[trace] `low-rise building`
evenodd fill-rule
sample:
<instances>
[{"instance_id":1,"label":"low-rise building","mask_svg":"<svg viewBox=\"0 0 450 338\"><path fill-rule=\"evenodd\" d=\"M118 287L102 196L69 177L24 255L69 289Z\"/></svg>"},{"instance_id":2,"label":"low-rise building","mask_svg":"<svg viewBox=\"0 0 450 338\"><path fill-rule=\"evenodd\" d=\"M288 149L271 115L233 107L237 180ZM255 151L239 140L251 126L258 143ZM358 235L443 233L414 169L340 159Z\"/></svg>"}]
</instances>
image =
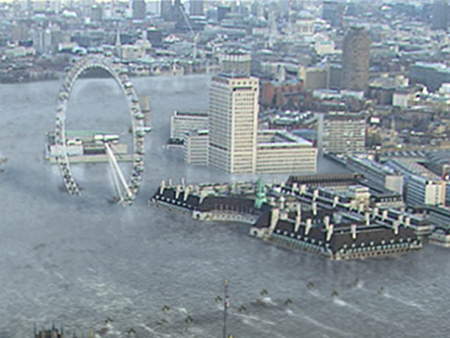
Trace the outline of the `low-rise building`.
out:
<instances>
[{"instance_id":1,"label":"low-rise building","mask_svg":"<svg viewBox=\"0 0 450 338\"><path fill-rule=\"evenodd\" d=\"M328 71L327 67L323 67L316 66L318 67L300 67L299 74L300 77L303 81L305 90L310 90L323 89L328 87Z\"/></svg>"},{"instance_id":2,"label":"low-rise building","mask_svg":"<svg viewBox=\"0 0 450 338\"><path fill-rule=\"evenodd\" d=\"M258 137L256 149L256 173L312 173L316 172L317 166L317 148L311 142L287 132L270 130L263 130L258 132Z\"/></svg>"},{"instance_id":3,"label":"low-rise building","mask_svg":"<svg viewBox=\"0 0 450 338\"><path fill-rule=\"evenodd\" d=\"M311 187L308 183L316 184L318 180L351 182L358 177L354 175L341 176L325 178L321 176L291 177L287 184L261 185L260 181L255 183L241 183L239 189L236 183L226 185L218 184L186 185L183 180L181 184L172 185L171 180L167 186L164 180L151 199L152 203L165 206L189 213L195 220L237 222L249 224L249 234L280 245L317 253L333 259L351 259L390 255L397 255L422 248L421 236L429 235L434 228L427 220L405 211L387 208L388 209L368 206L368 189L360 186L354 186L349 194L345 191L335 192L327 188Z\"/></svg>"},{"instance_id":4,"label":"low-rise building","mask_svg":"<svg viewBox=\"0 0 450 338\"><path fill-rule=\"evenodd\" d=\"M208 152L209 136L208 130L194 130L196 131L187 132L184 137L184 145L183 143L184 151L184 158L186 163L194 165L199 165L206 166L208 163Z\"/></svg>"},{"instance_id":5,"label":"low-rise building","mask_svg":"<svg viewBox=\"0 0 450 338\"><path fill-rule=\"evenodd\" d=\"M386 162L387 165L404 175L406 179L405 198L406 203L410 205L423 205L444 206L446 199L446 181L415 161L414 159L398 158Z\"/></svg>"},{"instance_id":6,"label":"low-rise building","mask_svg":"<svg viewBox=\"0 0 450 338\"><path fill-rule=\"evenodd\" d=\"M171 118L170 125L170 138L173 140L178 140L180 141L184 139L184 135L188 132L196 130L203 130L208 129L208 114L203 112L187 112L175 111Z\"/></svg>"},{"instance_id":7,"label":"low-rise building","mask_svg":"<svg viewBox=\"0 0 450 338\"><path fill-rule=\"evenodd\" d=\"M321 142L322 150L327 153L356 153L365 151L366 123L366 117L361 113L342 113L335 112L319 116L319 138L321 135Z\"/></svg>"},{"instance_id":8,"label":"low-rise building","mask_svg":"<svg viewBox=\"0 0 450 338\"><path fill-rule=\"evenodd\" d=\"M333 217L333 213L329 214L321 212L305 211L300 209L292 219L287 214L283 214L280 210L273 208L269 217L261 217L251 229L250 234L287 247L321 254L335 260L361 258L401 254L422 248L422 242L411 228L397 225L392 228L386 225L368 224L354 220L346 219L339 221Z\"/></svg>"},{"instance_id":9,"label":"low-rise building","mask_svg":"<svg viewBox=\"0 0 450 338\"><path fill-rule=\"evenodd\" d=\"M229 50L219 56L219 60L221 67L221 72L223 73L240 75L245 76L250 76L251 72L251 65L252 61L251 54L241 50Z\"/></svg>"},{"instance_id":10,"label":"low-rise building","mask_svg":"<svg viewBox=\"0 0 450 338\"><path fill-rule=\"evenodd\" d=\"M119 57L120 57L124 60L136 60L144 58L146 54L146 50L147 46L143 45L124 45L120 47L119 53Z\"/></svg>"},{"instance_id":11,"label":"low-rise building","mask_svg":"<svg viewBox=\"0 0 450 338\"><path fill-rule=\"evenodd\" d=\"M67 155L72 163L83 162L107 162L108 160L106 153L105 142L109 143L114 153L118 155L117 160L120 161L128 161L132 160L132 155L128 153L128 145L124 143L119 143L120 137L116 134L93 131L66 131L66 142L65 146L60 145L55 143L55 134L52 132L48 133L47 137L47 141L45 149L45 158L52 163L56 163L58 157L62 155Z\"/></svg>"},{"instance_id":12,"label":"low-rise building","mask_svg":"<svg viewBox=\"0 0 450 338\"><path fill-rule=\"evenodd\" d=\"M398 193L403 194L403 175L396 172L391 168L387 166L374 161L367 158L363 158L355 156L349 156L347 159L347 167L359 173L363 174L365 178L371 181L376 184L381 186L387 189Z\"/></svg>"}]
</instances>

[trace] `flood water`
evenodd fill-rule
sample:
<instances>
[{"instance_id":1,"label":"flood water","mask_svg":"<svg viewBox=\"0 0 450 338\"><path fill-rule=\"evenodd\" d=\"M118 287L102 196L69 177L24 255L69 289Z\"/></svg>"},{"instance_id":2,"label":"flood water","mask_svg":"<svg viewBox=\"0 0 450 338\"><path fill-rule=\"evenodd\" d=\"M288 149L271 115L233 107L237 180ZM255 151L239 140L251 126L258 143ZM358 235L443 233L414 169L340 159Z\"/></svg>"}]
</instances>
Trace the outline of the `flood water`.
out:
<instances>
[{"instance_id":1,"label":"flood water","mask_svg":"<svg viewBox=\"0 0 450 338\"><path fill-rule=\"evenodd\" d=\"M62 180L57 169L43 159L45 133L53 128L59 82L48 82L0 86L0 155L10 158L0 176L0 338L31 338L34 322L39 326L64 325L68 332L102 328L107 317L111 319L110 337L125 337L128 329L134 328L140 337L222 337L222 308L215 298L223 293L223 279L229 280L230 304L228 333L240 337L446 337L449 329L450 263L447 250L433 246L396 258L335 262L307 253L290 251L271 246L246 235L246 227L238 224L201 223L161 207L148 206L147 202L162 179L185 177L187 182L223 182L253 177L232 177L213 169L188 167L176 152L166 150L164 145L169 135L169 117L173 110L207 110L208 77L204 76L133 78L139 94L151 96L153 132L148 136L145 179L135 205L125 208L108 202L113 193L106 165L90 165L74 166L75 176L84 189L81 197L71 197L61 190ZM121 133L126 139L130 122L125 101L112 80L90 79L77 83L67 114L67 129L103 130ZM320 172L336 172L343 169L321 161ZM161 311L166 304L168 311Z\"/></svg>"}]
</instances>

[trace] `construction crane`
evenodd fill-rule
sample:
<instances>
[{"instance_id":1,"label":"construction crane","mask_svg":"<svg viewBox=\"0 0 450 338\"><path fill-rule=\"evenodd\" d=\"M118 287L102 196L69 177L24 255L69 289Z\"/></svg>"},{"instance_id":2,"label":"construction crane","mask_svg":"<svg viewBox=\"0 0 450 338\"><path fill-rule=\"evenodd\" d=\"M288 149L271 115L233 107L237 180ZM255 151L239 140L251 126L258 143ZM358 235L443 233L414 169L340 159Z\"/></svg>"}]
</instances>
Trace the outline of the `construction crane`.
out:
<instances>
[{"instance_id":1,"label":"construction crane","mask_svg":"<svg viewBox=\"0 0 450 338\"><path fill-rule=\"evenodd\" d=\"M190 32L192 35L193 42L192 51L192 57L193 61L195 61L197 57L197 44L199 36L199 33L195 33L189 20L189 19L186 14L185 11L180 9L180 11L182 14L188 28L189 28Z\"/></svg>"}]
</instances>

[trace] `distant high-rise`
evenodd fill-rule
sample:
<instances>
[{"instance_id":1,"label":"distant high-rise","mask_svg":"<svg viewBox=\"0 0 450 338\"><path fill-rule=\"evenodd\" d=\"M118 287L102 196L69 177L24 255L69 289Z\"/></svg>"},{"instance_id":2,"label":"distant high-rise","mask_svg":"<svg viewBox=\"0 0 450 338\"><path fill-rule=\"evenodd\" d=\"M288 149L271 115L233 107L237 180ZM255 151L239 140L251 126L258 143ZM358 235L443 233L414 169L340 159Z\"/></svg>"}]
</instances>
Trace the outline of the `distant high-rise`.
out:
<instances>
[{"instance_id":1,"label":"distant high-rise","mask_svg":"<svg viewBox=\"0 0 450 338\"><path fill-rule=\"evenodd\" d=\"M217 19L220 23L227 15L227 14L231 13L231 7L227 6L218 6L217 9Z\"/></svg>"},{"instance_id":2,"label":"distant high-rise","mask_svg":"<svg viewBox=\"0 0 450 338\"><path fill-rule=\"evenodd\" d=\"M343 5L336 1L332 1L328 0L327 1L323 1L322 8L322 19L328 22L331 26L336 27L337 27L341 26L343 17Z\"/></svg>"},{"instance_id":3,"label":"distant high-rise","mask_svg":"<svg viewBox=\"0 0 450 338\"><path fill-rule=\"evenodd\" d=\"M256 17L263 17L264 15L264 8L263 4L259 3L257 2L259 1L254 1L251 6L251 14Z\"/></svg>"},{"instance_id":4,"label":"distant high-rise","mask_svg":"<svg viewBox=\"0 0 450 338\"><path fill-rule=\"evenodd\" d=\"M259 90L259 79L252 77L246 77L234 75L223 74L212 78L210 94L209 118L209 157L208 161L210 166L216 167L230 173L254 173L256 169L256 148L259 104L258 106Z\"/></svg>"},{"instance_id":5,"label":"distant high-rise","mask_svg":"<svg viewBox=\"0 0 450 338\"><path fill-rule=\"evenodd\" d=\"M368 33L364 28L358 27L352 27L345 36L343 43L343 65L342 84L342 88L345 89L360 91L366 91L368 85L369 75L369 65L370 39Z\"/></svg>"},{"instance_id":6,"label":"distant high-rise","mask_svg":"<svg viewBox=\"0 0 450 338\"><path fill-rule=\"evenodd\" d=\"M34 9L33 5L33 1L31 0L27 0L27 12L29 16L32 15Z\"/></svg>"},{"instance_id":7,"label":"distant high-rise","mask_svg":"<svg viewBox=\"0 0 450 338\"><path fill-rule=\"evenodd\" d=\"M52 48L52 36L51 31L48 27L47 29L41 27L35 29L31 31L31 35L33 43L33 46L38 54L45 54L50 52Z\"/></svg>"},{"instance_id":8,"label":"distant high-rise","mask_svg":"<svg viewBox=\"0 0 450 338\"><path fill-rule=\"evenodd\" d=\"M103 17L103 8L101 4L96 4L91 7L91 14L90 12L91 19L92 21L96 21L97 22L102 21Z\"/></svg>"},{"instance_id":9,"label":"distant high-rise","mask_svg":"<svg viewBox=\"0 0 450 338\"><path fill-rule=\"evenodd\" d=\"M432 29L439 30L447 30L448 26L449 14L449 8L447 0L435 0L432 7L432 20L431 25Z\"/></svg>"},{"instance_id":10,"label":"distant high-rise","mask_svg":"<svg viewBox=\"0 0 450 338\"><path fill-rule=\"evenodd\" d=\"M285 131L269 130L258 130L259 94L259 82L258 78L246 76L229 74L220 74L212 79L210 94L209 116L208 165L235 174L260 173L315 173L317 160L317 150L312 143ZM202 139L198 139L199 145Z\"/></svg>"},{"instance_id":11,"label":"distant high-rise","mask_svg":"<svg viewBox=\"0 0 450 338\"><path fill-rule=\"evenodd\" d=\"M146 5L145 0L132 0L132 15L133 19L137 20L141 20L145 19L146 15Z\"/></svg>"},{"instance_id":12,"label":"distant high-rise","mask_svg":"<svg viewBox=\"0 0 450 338\"><path fill-rule=\"evenodd\" d=\"M189 6L189 14L192 16L203 16L204 14L204 0L190 0Z\"/></svg>"},{"instance_id":13,"label":"distant high-rise","mask_svg":"<svg viewBox=\"0 0 450 338\"><path fill-rule=\"evenodd\" d=\"M28 39L30 35L30 31L28 26L27 26L26 22L20 21L18 22L13 22L13 24L11 34L11 39L16 42L23 41Z\"/></svg>"},{"instance_id":14,"label":"distant high-rise","mask_svg":"<svg viewBox=\"0 0 450 338\"><path fill-rule=\"evenodd\" d=\"M174 14L173 5L173 1L171 0L161 0L160 16L166 21L172 21L174 17L173 12Z\"/></svg>"},{"instance_id":15,"label":"distant high-rise","mask_svg":"<svg viewBox=\"0 0 450 338\"><path fill-rule=\"evenodd\" d=\"M281 10L281 14L288 17L290 9L291 5L290 0L280 0L279 5Z\"/></svg>"}]
</instances>

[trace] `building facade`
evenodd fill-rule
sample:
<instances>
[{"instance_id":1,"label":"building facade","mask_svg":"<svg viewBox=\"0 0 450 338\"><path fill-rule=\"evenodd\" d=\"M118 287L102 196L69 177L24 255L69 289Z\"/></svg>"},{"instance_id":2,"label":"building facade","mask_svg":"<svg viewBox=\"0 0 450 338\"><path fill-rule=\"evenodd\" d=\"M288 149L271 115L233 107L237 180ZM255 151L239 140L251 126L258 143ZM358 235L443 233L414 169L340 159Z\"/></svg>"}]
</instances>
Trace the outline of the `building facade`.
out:
<instances>
[{"instance_id":1,"label":"building facade","mask_svg":"<svg viewBox=\"0 0 450 338\"><path fill-rule=\"evenodd\" d=\"M352 27L345 36L343 43L343 71L342 88L357 91L366 91L367 89L369 77L369 63L370 41L368 33L365 29L358 27Z\"/></svg>"},{"instance_id":2,"label":"building facade","mask_svg":"<svg viewBox=\"0 0 450 338\"><path fill-rule=\"evenodd\" d=\"M305 67L301 66L299 72L300 77L303 81L304 85L304 89L308 90L312 90L328 88L328 69L325 67Z\"/></svg>"},{"instance_id":3,"label":"building facade","mask_svg":"<svg viewBox=\"0 0 450 338\"><path fill-rule=\"evenodd\" d=\"M170 127L170 138L173 140L183 140L185 134L191 131L198 130L203 130L208 129L208 114L201 112L185 112L175 111L171 118Z\"/></svg>"},{"instance_id":4,"label":"building facade","mask_svg":"<svg viewBox=\"0 0 450 338\"><path fill-rule=\"evenodd\" d=\"M432 29L439 30L447 30L448 26L449 14L449 8L447 0L435 0L432 7L432 20L431 25Z\"/></svg>"},{"instance_id":5,"label":"building facade","mask_svg":"<svg viewBox=\"0 0 450 338\"><path fill-rule=\"evenodd\" d=\"M161 0L160 5L160 17L166 21L171 21L175 18L174 17L173 0Z\"/></svg>"},{"instance_id":6,"label":"building facade","mask_svg":"<svg viewBox=\"0 0 450 338\"><path fill-rule=\"evenodd\" d=\"M387 165L401 173L405 176L405 199L407 203L412 206L428 205L435 206L445 206L446 202L446 191L447 185L445 180L425 168L413 160L403 159L394 159L386 162Z\"/></svg>"},{"instance_id":7,"label":"building facade","mask_svg":"<svg viewBox=\"0 0 450 338\"><path fill-rule=\"evenodd\" d=\"M185 162L189 164L194 165L206 166L208 163L208 152L209 136L208 130L196 130L186 133L184 136L184 156Z\"/></svg>"},{"instance_id":8,"label":"building facade","mask_svg":"<svg viewBox=\"0 0 450 338\"><path fill-rule=\"evenodd\" d=\"M336 1L323 1L322 6L322 19L326 21L333 27L340 27L342 24L343 14L344 10L343 12L344 7L343 4Z\"/></svg>"},{"instance_id":9,"label":"building facade","mask_svg":"<svg viewBox=\"0 0 450 338\"><path fill-rule=\"evenodd\" d=\"M250 54L243 51L237 50L227 51L219 56L219 60L221 68L221 72L229 74L233 74L243 76L250 76L251 72L251 66L252 62Z\"/></svg>"},{"instance_id":10,"label":"building facade","mask_svg":"<svg viewBox=\"0 0 450 338\"><path fill-rule=\"evenodd\" d=\"M321 136L322 150L328 153L356 153L365 151L366 121L364 114L348 113L330 113L320 117Z\"/></svg>"},{"instance_id":11,"label":"building facade","mask_svg":"<svg viewBox=\"0 0 450 338\"><path fill-rule=\"evenodd\" d=\"M317 149L312 143L290 133L286 132L270 130L263 130L258 132L258 138L256 152L256 172L261 174L292 173L312 173L316 172L317 158Z\"/></svg>"},{"instance_id":12,"label":"building facade","mask_svg":"<svg viewBox=\"0 0 450 338\"><path fill-rule=\"evenodd\" d=\"M192 16L204 16L204 0L190 0L189 7L189 14Z\"/></svg>"},{"instance_id":13,"label":"building facade","mask_svg":"<svg viewBox=\"0 0 450 338\"><path fill-rule=\"evenodd\" d=\"M212 79L210 94L209 117L209 165L216 167L231 173L254 173L256 168L256 146L259 106L258 102L259 94L259 79L252 77L246 77L228 74L221 74Z\"/></svg>"},{"instance_id":14,"label":"building facade","mask_svg":"<svg viewBox=\"0 0 450 338\"><path fill-rule=\"evenodd\" d=\"M429 91L433 92L438 90L442 85L442 84L450 82L450 67L442 63L418 62L410 66L409 74L412 84L420 83L425 85Z\"/></svg>"},{"instance_id":15,"label":"building facade","mask_svg":"<svg viewBox=\"0 0 450 338\"><path fill-rule=\"evenodd\" d=\"M132 10L132 16L134 20L141 20L145 19L146 15L146 5L145 0L132 0L131 6Z\"/></svg>"},{"instance_id":16,"label":"building facade","mask_svg":"<svg viewBox=\"0 0 450 338\"><path fill-rule=\"evenodd\" d=\"M374 183L387 189L398 193L403 195L404 176L392 169L375 161L371 160L367 158L360 158L355 156L351 156L347 158L347 167L359 173L363 174L366 179Z\"/></svg>"},{"instance_id":17,"label":"building facade","mask_svg":"<svg viewBox=\"0 0 450 338\"><path fill-rule=\"evenodd\" d=\"M419 205L423 204L437 206L445 206L445 197L446 185L443 180L428 180L422 177L414 175L410 175L407 180L406 195L406 203L413 205Z\"/></svg>"}]
</instances>

